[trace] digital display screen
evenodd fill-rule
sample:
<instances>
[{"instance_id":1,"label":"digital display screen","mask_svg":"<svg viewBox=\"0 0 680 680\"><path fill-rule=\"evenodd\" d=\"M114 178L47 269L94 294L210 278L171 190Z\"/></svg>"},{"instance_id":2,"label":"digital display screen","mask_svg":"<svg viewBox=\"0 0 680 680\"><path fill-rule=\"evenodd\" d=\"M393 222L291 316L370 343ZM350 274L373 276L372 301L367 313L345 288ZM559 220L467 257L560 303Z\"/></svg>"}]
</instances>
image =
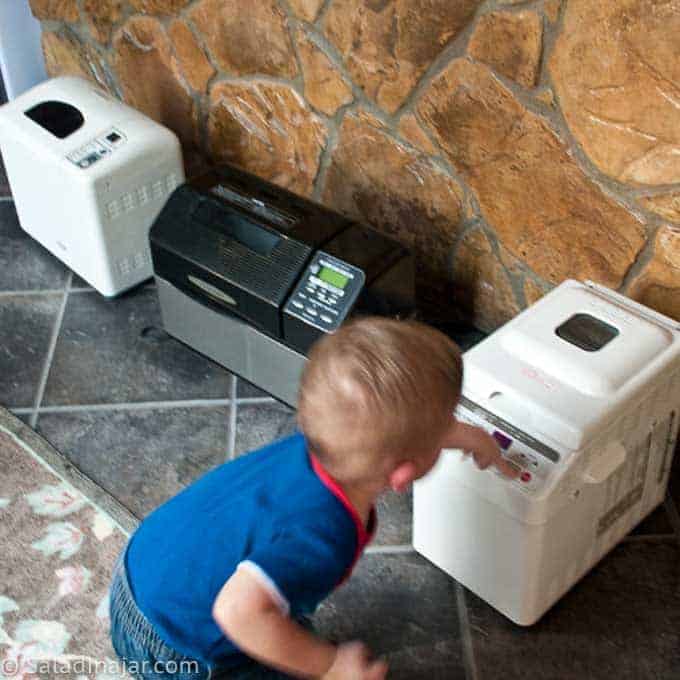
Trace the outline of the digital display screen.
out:
<instances>
[{"instance_id":1,"label":"digital display screen","mask_svg":"<svg viewBox=\"0 0 680 680\"><path fill-rule=\"evenodd\" d=\"M349 280L349 277L345 276L333 269L326 267L322 267L318 275L318 278L327 283L340 289L344 289Z\"/></svg>"}]
</instances>

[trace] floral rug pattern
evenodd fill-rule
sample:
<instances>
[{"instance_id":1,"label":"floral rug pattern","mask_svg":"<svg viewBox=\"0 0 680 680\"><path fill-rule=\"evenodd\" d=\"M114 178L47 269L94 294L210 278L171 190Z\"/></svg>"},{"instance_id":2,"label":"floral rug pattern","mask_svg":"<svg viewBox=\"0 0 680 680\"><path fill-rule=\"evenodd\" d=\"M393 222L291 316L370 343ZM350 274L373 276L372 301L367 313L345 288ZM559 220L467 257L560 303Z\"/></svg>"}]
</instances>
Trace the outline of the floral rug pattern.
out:
<instances>
[{"instance_id":1,"label":"floral rug pattern","mask_svg":"<svg viewBox=\"0 0 680 680\"><path fill-rule=\"evenodd\" d=\"M0 677L15 680L33 680L37 678L59 678L65 680L107 680L124 675L117 669L116 658L109 641L108 588L112 568L128 536L116 522L52 469L34 450L0 420Z\"/></svg>"}]
</instances>

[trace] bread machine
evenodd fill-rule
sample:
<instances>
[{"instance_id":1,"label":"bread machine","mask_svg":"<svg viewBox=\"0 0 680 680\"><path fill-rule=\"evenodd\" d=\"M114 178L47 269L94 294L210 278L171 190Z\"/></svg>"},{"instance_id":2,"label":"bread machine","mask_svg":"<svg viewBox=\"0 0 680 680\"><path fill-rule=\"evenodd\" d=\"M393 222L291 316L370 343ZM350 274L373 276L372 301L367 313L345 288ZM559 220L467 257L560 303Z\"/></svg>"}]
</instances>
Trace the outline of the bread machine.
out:
<instances>
[{"instance_id":1,"label":"bread machine","mask_svg":"<svg viewBox=\"0 0 680 680\"><path fill-rule=\"evenodd\" d=\"M463 392L455 415L463 421L483 427L497 439L506 457L523 470L515 481L490 470L480 471L471 458L445 450L432 472L414 485L414 548L519 625L531 625L648 514L663 501L678 431L680 404L680 324L597 284L566 281L465 354Z\"/></svg>"}]
</instances>

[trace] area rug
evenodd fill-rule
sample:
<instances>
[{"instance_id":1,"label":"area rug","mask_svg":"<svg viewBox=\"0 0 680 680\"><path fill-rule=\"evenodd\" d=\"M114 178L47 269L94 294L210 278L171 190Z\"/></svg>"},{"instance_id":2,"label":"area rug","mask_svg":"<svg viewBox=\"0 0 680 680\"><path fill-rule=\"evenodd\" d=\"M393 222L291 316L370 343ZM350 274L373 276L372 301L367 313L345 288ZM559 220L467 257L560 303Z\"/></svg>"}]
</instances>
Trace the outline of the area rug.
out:
<instances>
[{"instance_id":1,"label":"area rug","mask_svg":"<svg viewBox=\"0 0 680 680\"><path fill-rule=\"evenodd\" d=\"M65 680L107 680L126 676L119 667L109 641L108 587L113 566L137 520L91 480L84 476L37 434L5 410L0 409L0 678L19 680L39 678L59 678Z\"/></svg>"}]
</instances>

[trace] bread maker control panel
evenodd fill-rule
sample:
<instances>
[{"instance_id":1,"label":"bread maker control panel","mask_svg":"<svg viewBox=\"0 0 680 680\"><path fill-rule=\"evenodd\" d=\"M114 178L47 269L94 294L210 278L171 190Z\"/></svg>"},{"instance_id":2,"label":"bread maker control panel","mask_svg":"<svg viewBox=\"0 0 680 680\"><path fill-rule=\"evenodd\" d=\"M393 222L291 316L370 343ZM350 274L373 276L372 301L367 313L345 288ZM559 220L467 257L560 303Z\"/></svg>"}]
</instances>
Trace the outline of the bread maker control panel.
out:
<instances>
[{"instance_id":1,"label":"bread maker control panel","mask_svg":"<svg viewBox=\"0 0 680 680\"><path fill-rule=\"evenodd\" d=\"M321 251L317 251L285 306L286 311L325 332L331 332L337 329L351 310L365 282L365 275L361 269Z\"/></svg>"},{"instance_id":2,"label":"bread maker control panel","mask_svg":"<svg viewBox=\"0 0 680 680\"><path fill-rule=\"evenodd\" d=\"M456 410L456 417L463 422L480 427L490 433L499 444L504 459L517 468L520 473L517 478L511 479L494 469L495 473L523 492L530 494L544 488L550 474L560 459L558 452L463 395Z\"/></svg>"}]
</instances>

